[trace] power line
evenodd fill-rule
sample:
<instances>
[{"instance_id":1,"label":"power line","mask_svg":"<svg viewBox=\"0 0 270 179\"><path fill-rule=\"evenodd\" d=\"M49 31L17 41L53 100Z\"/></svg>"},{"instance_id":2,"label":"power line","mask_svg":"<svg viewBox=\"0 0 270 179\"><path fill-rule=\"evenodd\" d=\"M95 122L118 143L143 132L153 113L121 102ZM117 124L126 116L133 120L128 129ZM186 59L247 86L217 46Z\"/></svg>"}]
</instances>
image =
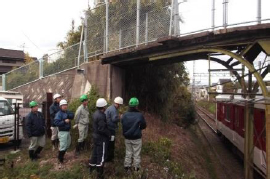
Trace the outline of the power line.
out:
<instances>
[{"instance_id":1,"label":"power line","mask_svg":"<svg viewBox=\"0 0 270 179\"><path fill-rule=\"evenodd\" d=\"M27 39L39 50L43 53L45 53L31 40L22 30L22 32Z\"/></svg>"}]
</instances>

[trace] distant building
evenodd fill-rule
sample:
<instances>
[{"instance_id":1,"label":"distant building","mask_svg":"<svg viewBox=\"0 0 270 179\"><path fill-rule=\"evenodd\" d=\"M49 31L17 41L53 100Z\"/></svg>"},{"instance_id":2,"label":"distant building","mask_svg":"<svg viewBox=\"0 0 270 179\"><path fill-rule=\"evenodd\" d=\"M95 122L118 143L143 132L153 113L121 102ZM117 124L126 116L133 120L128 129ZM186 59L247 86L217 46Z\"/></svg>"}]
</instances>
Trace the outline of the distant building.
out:
<instances>
[{"instance_id":1,"label":"distant building","mask_svg":"<svg viewBox=\"0 0 270 179\"><path fill-rule=\"evenodd\" d=\"M229 89L232 88L230 84L232 84L232 83L231 79L219 79L218 84L217 82L216 92L220 93L227 92L233 92L233 89ZM227 89L225 88L227 85Z\"/></svg>"},{"instance_id":2,"label":"distant building","mask_svg":"<svg viewBox=\"0 0 270 179\"><path fill-rule=\"evenodd\" d=\"M23 51L17 50L13 50L0 48L0 74L6 73L10 71L15 67L16 68L21 66L24 65L24 59L25 61L24 53Z\"/></svg>"}]
</instances>

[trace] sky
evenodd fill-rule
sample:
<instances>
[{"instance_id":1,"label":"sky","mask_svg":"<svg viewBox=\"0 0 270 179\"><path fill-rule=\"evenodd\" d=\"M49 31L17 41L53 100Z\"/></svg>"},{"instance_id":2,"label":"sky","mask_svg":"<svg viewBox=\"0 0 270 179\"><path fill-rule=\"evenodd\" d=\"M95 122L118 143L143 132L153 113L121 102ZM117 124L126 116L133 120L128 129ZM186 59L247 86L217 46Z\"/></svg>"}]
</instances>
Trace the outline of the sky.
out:
<instances>
[{"instance_id":1,"label":"sky","mask_svg":"<svg viewBox=\"0 0 270 179\"><path fill-rule=\"evenodd\" d=\"M23 46L25 46L24 50L32 56L39 58L43 56L43 54L52 53L56 48L57 43L64 40L67 33L71 26L72 19L74 19L77 27L81 22L80 17L83 17L85 11L88 7L88 0L0 0L0 21L1 25L0 32L0 48L23 50Z\"/></svg>"},{"instance_id":2,"label":"sky","mask_svg":"<svg viewBox=\"0 0 270 179\"><path fill-rule=\"evenodd\" d=\"M56 47L57 43L63 41L68 31L71 27L71 22L74 18L76 26L80 25L81 19L84 15L84 11L90 6L93 7L93 0L0 0L0 22L1 26L0 31L0 48L23 50L34 57L40 58L45 54L51 54L57 49ZM180 24L180 31L183 33L211 27L211 6L212 0L187 0L187 2L179 3L179 12L184 21L184 22ZM228 19L229 24L252 20L256 20L257 14L257 0L229 0L228 9L229 14ZM215 21L215 25L222 25L222 4L223 0L216 0ZM270 18L270 12L267 7L270 7L270 0L262 0L262 19ZM201 73L207 73L207 61L196 61L196 72ZM192 78L193 69L192 62L187 62L186 65L188 71ZM214 63L210 63L213 68L222 68ZM207 80L200 80L204 83L207 83Z\"/></svg>"}]
</instances>

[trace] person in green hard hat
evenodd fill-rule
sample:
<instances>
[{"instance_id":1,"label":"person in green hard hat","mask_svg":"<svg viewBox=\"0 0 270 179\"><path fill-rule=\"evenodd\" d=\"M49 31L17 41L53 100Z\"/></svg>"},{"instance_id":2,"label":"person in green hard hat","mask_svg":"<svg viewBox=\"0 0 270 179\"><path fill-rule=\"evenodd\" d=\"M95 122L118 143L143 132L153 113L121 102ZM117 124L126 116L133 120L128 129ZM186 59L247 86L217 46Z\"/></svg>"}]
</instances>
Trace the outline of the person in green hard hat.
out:
<instances>
[{"instance_id":1,"label":"person in green hard hat","mask_svg":"<svg viewBox=\"0 0 270 179\"><path fill-rule=\"evenodd\" d=\"M46 141L45 140L45 121L44 117L42 113L38 111L38 103L35 101L31 101L29 105L31 107L31 111L26 117L26 128L27 134L30 139L29 154L29 156L32 161L37 159L39 158L38 154L39 155L45 145Z\"/></svg>"},{"instance_id":2,"label":"person in green hard hat","mask_svg":"<svg viewBox=\"0 0 270 179\"><path fill-rule=\"evenodd\" d=\"M77 156L79 154L81 150L85 148L85 140L87 137L89 125L89 115L88 102L88 98L85 94L80 97L81 104L82 103L77 109L75 115L75 126L73 126L74 128L78 127L79 132L79 136L78 141L76 148L75 153Z\"/></svg>"},{"instance_id":3,"label":"person in green hard hat","mask_svg":"<svg viewBox=\"0 0 270 179\"><path fill-rule=\"evenodd\" d=\"M140 165L141 161L140 154L142 146L142 133L141 131L146 128L146 122L144 117L142 113L138 111L139 100L134 97L130 99L129 104L129 108L127 112L123 114L121 121L123 130L123 134L125 138L125 143L126 151L124 165L126 171L128 172L131 170L132 166L132 157L133 159L133 168L136 172L140 169Z\"/></svg>"}]
</instances>

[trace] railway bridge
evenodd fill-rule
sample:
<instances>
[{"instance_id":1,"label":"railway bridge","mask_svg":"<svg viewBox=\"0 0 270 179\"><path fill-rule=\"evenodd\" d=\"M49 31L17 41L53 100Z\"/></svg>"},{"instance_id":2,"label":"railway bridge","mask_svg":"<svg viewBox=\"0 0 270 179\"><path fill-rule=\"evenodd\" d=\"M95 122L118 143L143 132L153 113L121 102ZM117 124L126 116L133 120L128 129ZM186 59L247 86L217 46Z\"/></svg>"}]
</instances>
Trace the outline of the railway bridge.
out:
<instances>
[{"instance_id":1,"label":"railway bridge","mask_svg":"<svg viewBox=\"0 0 270 179\"><path fill-rule=\"evenodd\" d=\"M260 24L262 25L247 26L225 29L209 32L203 32L181 37L170 36L158 39L157 41L150 43L146 45L144 44L136 47L114 52L108 53L101 57L101 63L113 65L123 68L126 66L133 65L156 64L161 65L194 60L208 60L216 62L222 65L228 69L234 74L241 84L243 93L242 94L249 98L253 98L259 87L261 88L265 101L266 106L265 110L266 120L266 142L267 178L270 178L269 168L270 164L270 116L269 93L266 88L263 78L267 75L269 70L268 66L258 69L260 70L254 68L254 62L260 53L264 53L268 57L270 54L270 24ZM252 105L246 108L245 131L245 156L245 173L246 178L252 178L253 174L251 174L252 168L248 163L253 163L253 130ZM247 86L244 81L244 76L237 71L237 68L240 64L247 68L249 72L248 76L249 82ZM255 78L256 83L252 86L252 77ZM206 65L201 68L208 68Z\"/></svg>"},{"instance_id":2,"label":"railway bridge","mask_svg":"<svg viewBox=\"0 0 270 179\"><path fill-rule=\"evenodd\" d=\"M251 99L260 86L266 105L266 156L267 163L266 176L270 179L270 106L268 101L270 96L263 79L267 74L269 69L267 64L256 70L253 63L262 52L267 58L270 54L270 15L261 12L267 5L268 1L262 0L251 0L242 5L242 10L248 9L243 14L237 7L234 14L229 15L228 8L235 9L236 4L232 5L226 0L220 2L215 0L209 1L204 1L203 7L198 6L192 8L197 24L209 25L201 29L193 26L192 21L185 21L186 16L179 7L192 2L173 0L165 0L161 2L144 1L137 0L137 2L121 4L121 2L106 3L86 11L82 30L80 42L51 55L44 55L41 59L2 75L3 90L14 90L19 91L29 98L42 99L38 95L47 91L52 92L57 92L64 89L68 90L68 98L78 96L93 84L102 88L102 93L110 98L122 94L112 92L119 91L124 84L125 73L124 68L133 65L156 64L160 65L195 60L205 60L214 61L222 65L231 71L241 83L243 94ZM252 115L246 115L245 136L245 178L252 178L252 168L251 170L253 143L253 130ZM239 65L243 65L248 71L249 82L247 86L244 82L244 76L238 72ZM237 17L240 12L242 17L249 17L246 19L231 23L228 17ZM247 106L247 114L252 114L251 106ZM192 24L188 29L184 32L185 24ZM252 78L255 78L256 82L252 87ZM206 19L202 14L209 13ZM54 76L56 82L51 82ZM221 24L218 17L223 20ZM58 89L58 85L64 87ZM251 12L255 15L250 17ZM207 21L212 23L202 23Z\"/></svg>"}]
</instances>

